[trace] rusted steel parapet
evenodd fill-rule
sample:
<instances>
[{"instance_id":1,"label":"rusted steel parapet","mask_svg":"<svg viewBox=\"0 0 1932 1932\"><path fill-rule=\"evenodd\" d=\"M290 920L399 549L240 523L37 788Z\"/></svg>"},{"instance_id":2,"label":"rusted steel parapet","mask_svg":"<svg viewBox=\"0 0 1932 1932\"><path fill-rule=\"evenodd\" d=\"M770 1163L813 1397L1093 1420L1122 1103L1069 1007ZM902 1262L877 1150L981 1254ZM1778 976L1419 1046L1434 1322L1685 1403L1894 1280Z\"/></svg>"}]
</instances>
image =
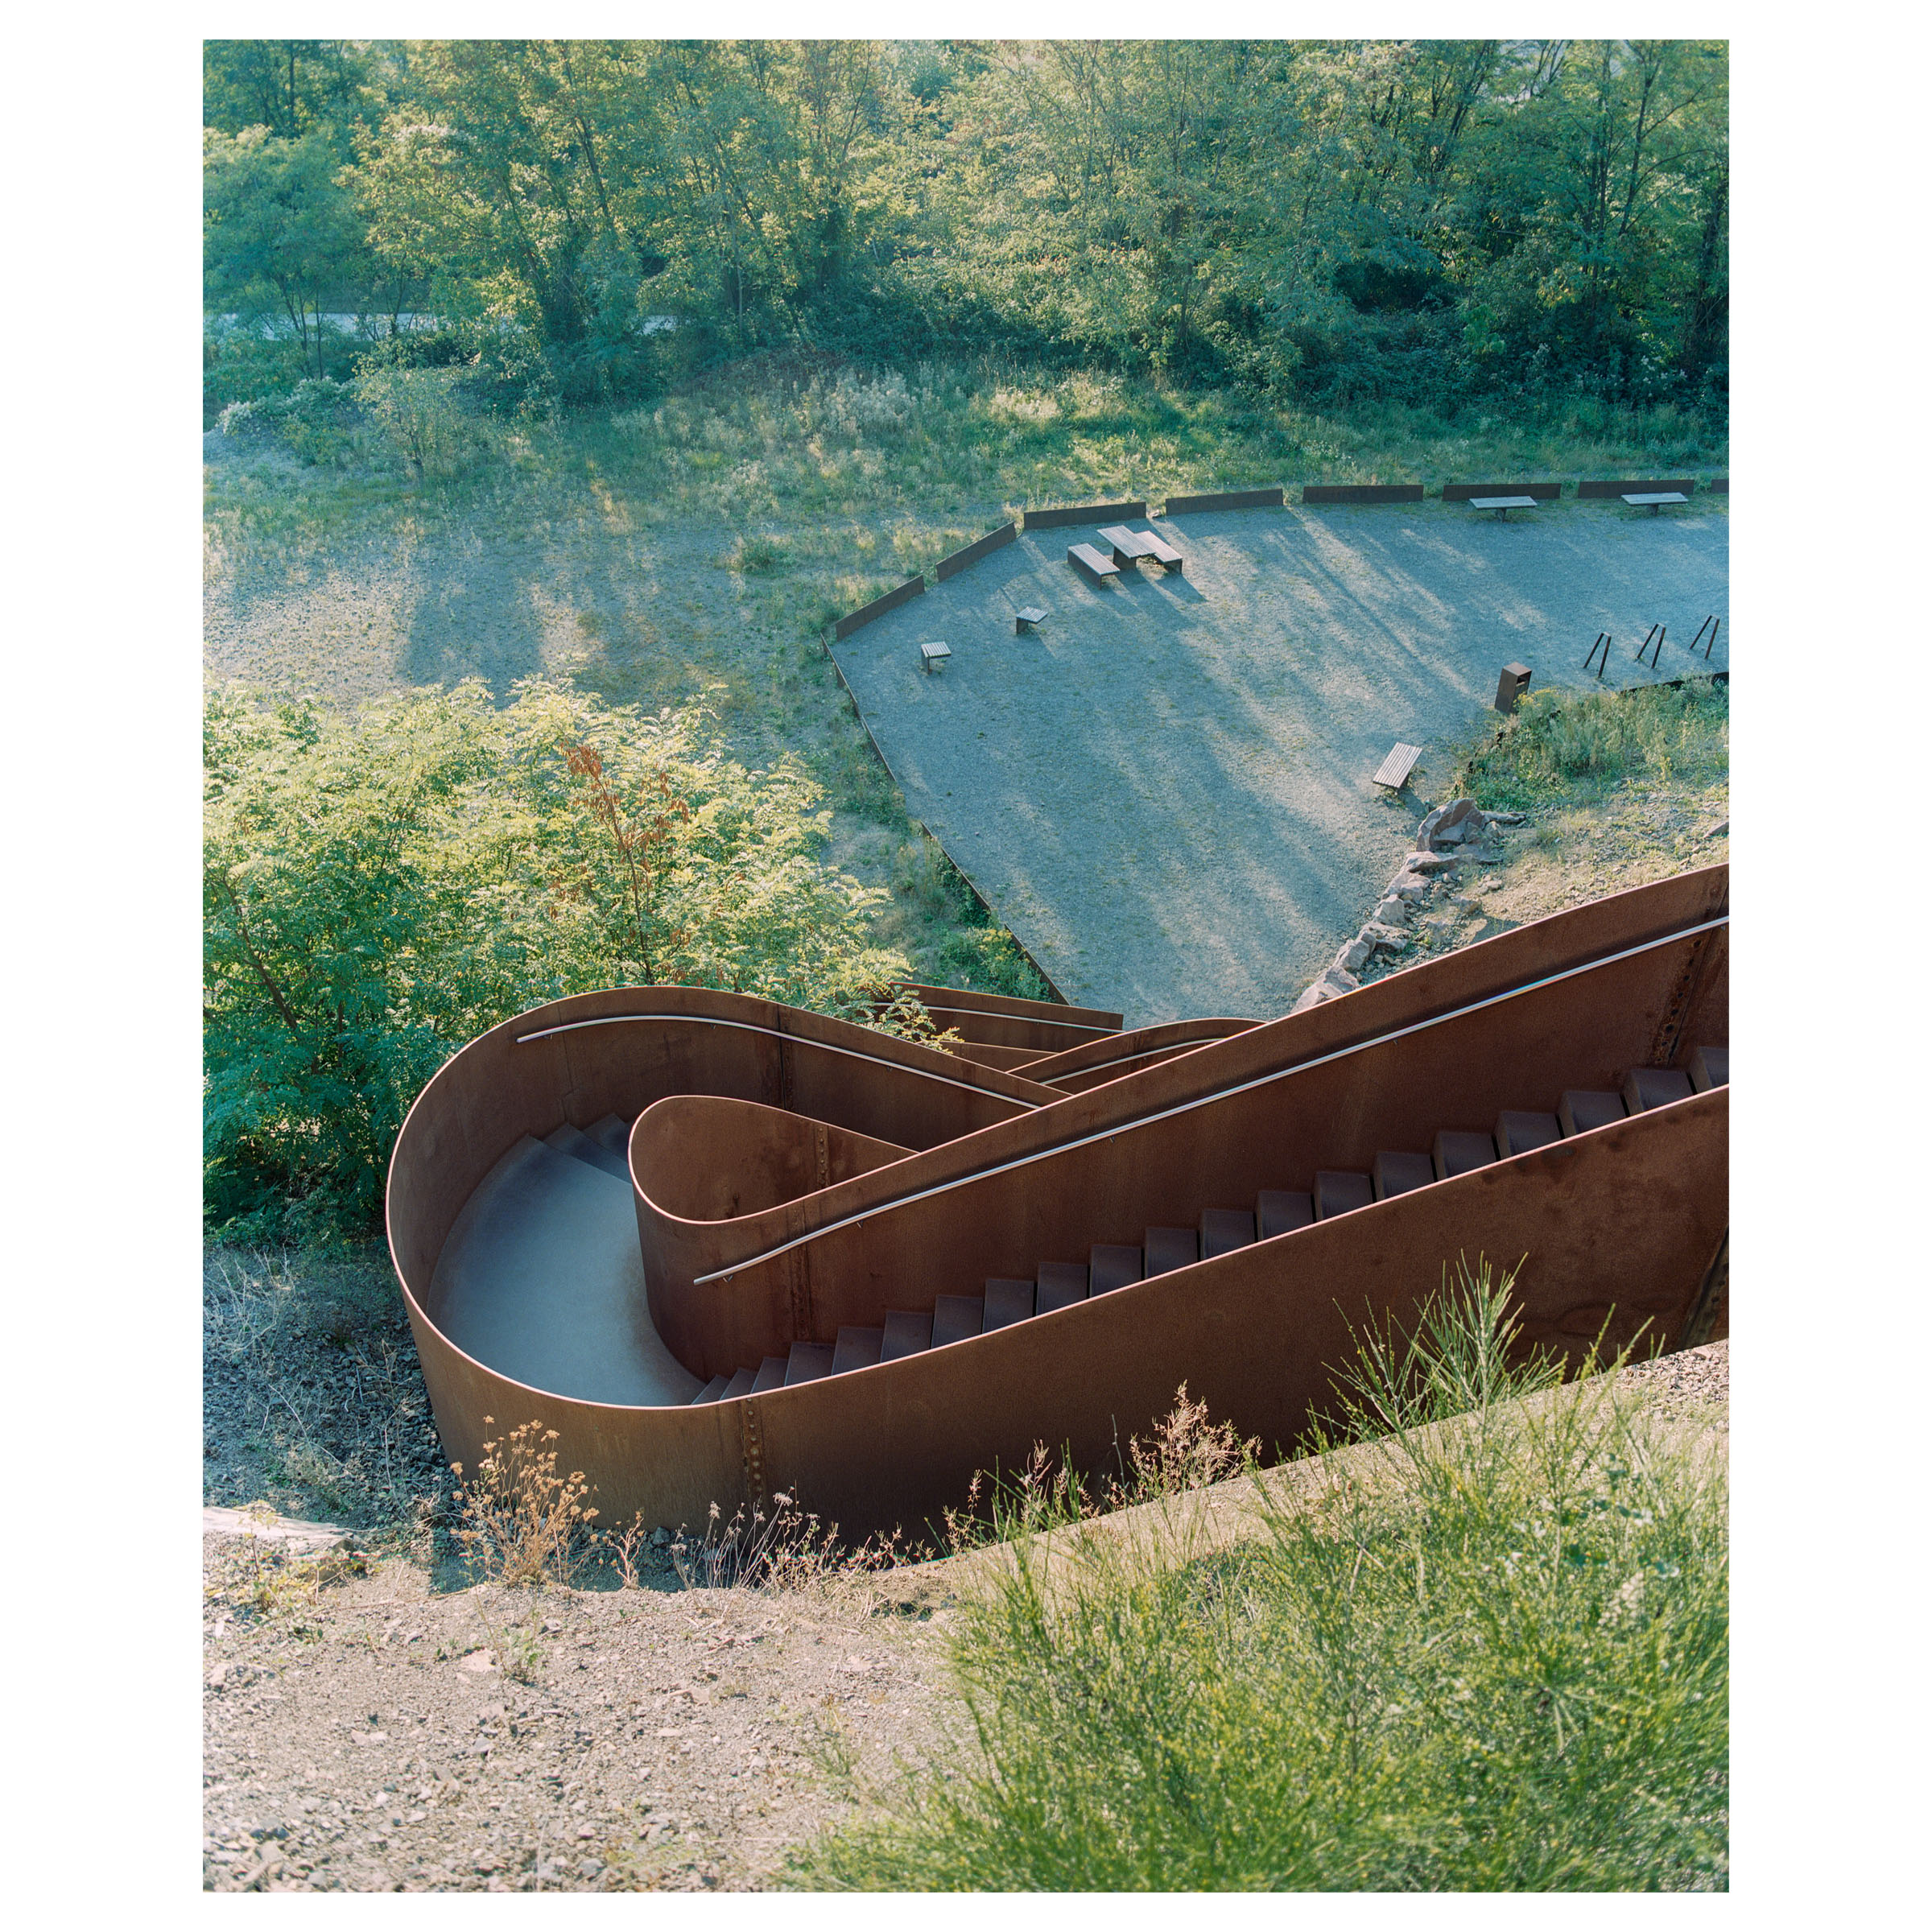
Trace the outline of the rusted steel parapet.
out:
<instances>
[{"instance_id":1,"label":"rusted steel parapet","mask_svg":"<svg viewBox=\"0 0 1932 1932\"><path fill-rule=\"evenodd\" d=\"M850 1530L922 1523L960 1500L974 1470L1022 1459L1035 1440L1066 1445L1086 1468L1164 1414L1180 1381L1243 1431L1288 1445L1327 1395L1327 1366L1347 1355L1346 1319L1411 1315L1459 1253L1514 1265L1526 1334L1575 1353L1606 1325L1612 1344L1643 1322L1669 1345L1713 1319L1713 1265L1727 1226L1728 1088L1717 1088L945 1348L744 1397L672 1407L590 1402L534 1386L460 1349L438 1324L438 1260L479 1190L523 1137L622 1117L649 1321L692 1385L982 1286L1178 1226L1331 1170L1366 1170L1385 1150L1427 1150L1437 1129L1486 1130L1501 1108L1550 1108L1567 1089L1613 1091L1632 1067L1670 1067L1728 1037L1728 873L1719 866L1575 908L1276 1022L1204 1021L1119 1034L1117 1016L950 993L972 1026L1092 1027L1019 1075L767 1003L684 989L626 989L555 1003L482 1036L437 1074L411 1113L391 1163L390 1241L446 1449L471 1462L489 1417L545 1420L612 1516L676 1524L789 1485Z\"/></svg>"}]
</instances>

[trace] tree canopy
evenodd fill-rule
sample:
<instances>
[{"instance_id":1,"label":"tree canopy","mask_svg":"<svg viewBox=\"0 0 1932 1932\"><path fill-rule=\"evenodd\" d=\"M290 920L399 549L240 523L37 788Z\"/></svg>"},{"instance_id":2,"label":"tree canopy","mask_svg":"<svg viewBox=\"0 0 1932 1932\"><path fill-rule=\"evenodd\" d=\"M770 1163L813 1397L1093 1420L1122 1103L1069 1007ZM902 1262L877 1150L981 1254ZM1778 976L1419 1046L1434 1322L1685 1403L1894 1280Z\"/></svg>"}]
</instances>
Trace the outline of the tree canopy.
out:
<instances>
[{"instance_id":1,"label":"tree canopy","mask_svg":"<svg viewBox=\"0 0 1932 1932\"><path fill-rule=\"evenodd\" d=\"M1285 396L1427 398L1554 385L1631 400L1722 398L1727 359L1728 50L1723 41L706 42L515 40L481 42L230 42L208 43L210 299L295 312L319 289L356 283L365 312L392 316L402 306L534 344L559 393L590 398L646 390L666 355L700 362L791 343L890 361L947 348L981 348L1253 386ZM675 348L654 318L676 318Z\"/></svg>"}]
</instances>

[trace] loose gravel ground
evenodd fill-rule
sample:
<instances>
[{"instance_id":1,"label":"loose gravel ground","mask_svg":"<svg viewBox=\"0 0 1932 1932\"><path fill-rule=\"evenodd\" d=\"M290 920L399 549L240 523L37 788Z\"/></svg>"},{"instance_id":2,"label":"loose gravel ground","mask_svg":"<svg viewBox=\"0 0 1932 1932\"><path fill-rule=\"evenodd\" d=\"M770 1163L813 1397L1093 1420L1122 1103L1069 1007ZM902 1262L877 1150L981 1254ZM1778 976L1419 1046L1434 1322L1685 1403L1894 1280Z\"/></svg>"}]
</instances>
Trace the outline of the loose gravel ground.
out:
<instances>
[{"instance_id":1,"label":"loose gravel ground","mask_svg":"<svg viewBox=\"0 0 1932 1932\"><path fill-rule=\"evenodd\" d=\"M1130 1026L1206 1014L1270 1018L1286 1010L1368 912L1449 773L1452 747L1488 710L1505 663L1530 665L1538 689L1596 687L1582 661L1599 630L1616 634L1611 686L1682 675L1691 662L1666 645L1661 673L1634 665L1633 644L1660 619L1685 643L1707 613L1728 617L1728 516L1703 507L1671 524L1598 504L1552 506L1536 524L1505 525L1439 502L1361 509L1257 510L1187 518L1155 526L1186 555L1184 576L1130 567L1117 586L1096 589L1074 575L1064 552L1092 530L1048 530L1020 539L834 646L836 658L909 804L1069 1000L1124 1012ZM1425 747L1412 792L1392 796L1371 778L1396 740ZM943 638L953 654L941 674L924 675L916 644ZM1014 636L1013 610L1030 604L1050 611L1037 636Z\"/></svg>"}]
</instances>

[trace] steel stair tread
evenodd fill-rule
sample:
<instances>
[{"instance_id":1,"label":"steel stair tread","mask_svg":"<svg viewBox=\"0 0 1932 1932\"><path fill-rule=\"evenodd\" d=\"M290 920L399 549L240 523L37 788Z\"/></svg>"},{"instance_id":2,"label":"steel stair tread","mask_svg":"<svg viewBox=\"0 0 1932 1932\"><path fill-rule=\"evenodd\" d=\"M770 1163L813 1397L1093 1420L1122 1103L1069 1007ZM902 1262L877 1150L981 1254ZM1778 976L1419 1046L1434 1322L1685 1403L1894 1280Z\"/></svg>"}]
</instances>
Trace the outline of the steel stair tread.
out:
<instances>
[{"instance_id":1,"label":"steel stair tread","mask_svg":"<svg viewBox=\"0 0 1932 1932\"><path fill-rule=\"evenodd\" d=\"M934 1316L928 1313L899 1311L886 1312L883 1327L880 1360L889 1362L928 1350L933 1344Z\"/></svg>"},{"instance_id":2,"label":"steel stair tread","mask_svg":"<svg viewBox=\"0 0 1932 1932\"><path fill-rule=\"evenodd\" d=\"M1627 1110L1621 1095L1603 1091L1567 1090L1562 1096L1556 1116L1565 1137L1604 1126L1626 1117Z\"/></svg>"},{"instance_id":3,"label":"steel stair tread","mask_svg":"<svg viewBox=\"0 0 1932 1932\"><path fill-rule=\"evenodd\" d=\"M1257 1194L1256 1212L1257 1237L1265 1240L1312 1224L1315 1217L1313 1194L1289 1191L1266 1190Z\"/></svg>"},{"instance_id":4,"label":"steel stair tread","mask_svg":"<svg viewBox=\"0 0 1932 1932\"><path fill-rule=\"evenodd\" d=\"M1694 1090L1701 1092L1728 1084L1728 1051L1726 1046L1700 1046L1694 1051L1688 1064L1689 1075Z\"/></svg>"},{"instance_id":5,"label":"steel stair tread","mask_svg":"<svg viewBox=\"0 0 1932 1932\"><path fill-rule=\"evenodd\" d=\"M1555 1142L1563 1137L1563 1130L1555 1113L1508 1110L1501 1113L1493 1137L1500 1157L1505 1159Z\"/></svg>"},{"instance_id":6,"label":"steel stair tread","mask_svg":"<svg viewBox=\"0 0 1932 1932\"><path fill-rule=\"evenodd\" d=\"M1205 1261L1253 1243L1257 1237L1256 1215L1247 1209L1210 1208L1203 1211L1199 1232L1200 1257Z\"/></svg>"},{"instance_id":7,"label":"steel stair tread","mask_svg":"<svg viewBox=\"0 0 1932 1932\"><path fill-rule=\"evenodd\" d=\"M1498 1158L1496 1141L1492 1134L1472 1131L1442 1130L1435 1136L1430 1158L1436 1179L1447 1179L1495 1162Z\"/></svg>"},{"instance_id":8,"label":"steel stair tread","mask_svg":"<svg viewBox=\"0 0 1932 1932\"><path fill-rule=\"evenodd\" d=\"M1193 1228L1150 1228L1146 1230L1143 1245L1144 1279L1195 1264L1200 1258L1198 1232Z\"/></svg>"},{"instance_id":9,"label":"steel stair tread","mask_svg":"<svg viewBox=\"0 0 1932 1932\"><path fill-rule=\"evenodd\" d=\"M1372 1168L1372 1187L1376 1200L1386 1199L1420 1187L1431 1185L1437 1179L1431 1156L1420 1153L1378 1151Z\"/></svg>"},{"instance_id":10,"label":"steel stair tread","mask_svg":"<svg viewBox=\"0 0 1932 1932\"><path fill-rule=\"evenodd\" d=\"M1368 1173L1322 1170L1316 1173L1314 1194L1316 1219L1327 1220L1372 1205L1375 1198L1372 1178Z\"/></svg>"},{"instance_id":11,"label":"steel stair tread","mask_svg":"<svg viewBox=\"0 0 1932 1932\"><path fill-rule=\"evenodd\" d=\"M846 1373L860 1368L876 1365L881 1359L884 1336L883 1327L840 1326L837 1332L831 1369L831 1373Z\"/></svg>"},{"instance_id":12,"label":"steel stair tread","mask_svg":"<svg viewBox=\"0 0 1932 1932\"><path fill-rule=\"evenodd\" d=\"M1088 1267L1084 1264L1042 1263L1037 1278L1034 1312L1038 1315L1047 1314L1088 1298L1090 1281Z\"/></svg>"}]
</instances>

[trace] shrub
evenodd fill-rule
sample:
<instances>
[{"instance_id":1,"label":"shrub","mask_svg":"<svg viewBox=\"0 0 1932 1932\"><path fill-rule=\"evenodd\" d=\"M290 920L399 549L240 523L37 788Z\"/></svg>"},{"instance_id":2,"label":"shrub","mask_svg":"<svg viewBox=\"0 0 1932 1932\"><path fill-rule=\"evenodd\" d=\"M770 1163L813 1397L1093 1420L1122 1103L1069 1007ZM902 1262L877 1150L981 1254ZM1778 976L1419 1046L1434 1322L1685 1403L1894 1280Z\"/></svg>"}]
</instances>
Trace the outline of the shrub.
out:
<instances>
[{"instance_id":1,"label":"shrub","mask_svg":"<svg viewBox=\"0 0 1932 1932\"><path fill-rule=\"evenodd\" d=\"M221 411L217 424L224 436L254 436L279 441L307 462L320 464L341 462L352 450L353 430L359 416L352 386L328 378L308 378L299 382L291 392L231 402Z\"/></svg>"},{"instance_id":2,"label":"shrub","mask_svg":"<svg viewBox=\"0 0 1932 1932\"><path fill-rule=\"evenodd\" d=\"M491 448L489 427L470 403L466 390L467 370L459 367L413 367L391 361L367 358L352 388L379 446L419 477L451 477Z\"/></svg>"},{"instance_id":3,"label":"shrub","mask_svg":"<svg viewBox=\"0 0 1932 1932\"><path fill-rule=\"evenodd\" d=\"M815 785L791 768L756 774L716 755L700 708L650 717L533 679L499 710L481 682L381 699L348 719L308 701L263 712L230 689L207 706L204 834L205 1173L208 1219L231 1238L262 1241L369 1227L379 1212L383 1166L407 1105L437 1067L469 1037L540 1001L608 985L675 983L736 990L867 1022L876 993L911 970L904 956L868 943L866 915L886 898L818 861L825 822ZM916 1029L918 1016L899 1010L893 1030Z\"/></svg>"}]
</instances>

